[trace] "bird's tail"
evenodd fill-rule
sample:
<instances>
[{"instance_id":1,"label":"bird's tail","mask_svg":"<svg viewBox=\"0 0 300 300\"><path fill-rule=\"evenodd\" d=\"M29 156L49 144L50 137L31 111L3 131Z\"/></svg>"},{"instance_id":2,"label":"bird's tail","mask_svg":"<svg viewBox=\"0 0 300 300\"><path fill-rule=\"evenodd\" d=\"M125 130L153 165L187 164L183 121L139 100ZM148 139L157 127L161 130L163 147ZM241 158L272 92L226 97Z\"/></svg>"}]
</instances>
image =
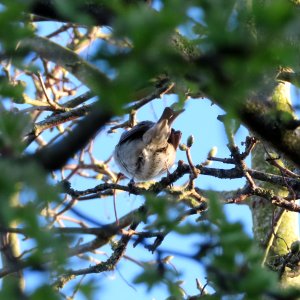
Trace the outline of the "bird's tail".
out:
<instances>
[{"instance_id":1,"label":"bird's tail","mask_svg":"<svg viewBox=\"0 0 300 300\"><path fill-rule=\"evenodd\" d=\"M164 121L164 120L168 120L168 125L171 126L172 124L179 114L180 114L185 110L183 109L176 111L175 112L172 108L168 107L166 107L163 112L160 118L157 123L160 123Z\"/></svg>"}]
</instances>

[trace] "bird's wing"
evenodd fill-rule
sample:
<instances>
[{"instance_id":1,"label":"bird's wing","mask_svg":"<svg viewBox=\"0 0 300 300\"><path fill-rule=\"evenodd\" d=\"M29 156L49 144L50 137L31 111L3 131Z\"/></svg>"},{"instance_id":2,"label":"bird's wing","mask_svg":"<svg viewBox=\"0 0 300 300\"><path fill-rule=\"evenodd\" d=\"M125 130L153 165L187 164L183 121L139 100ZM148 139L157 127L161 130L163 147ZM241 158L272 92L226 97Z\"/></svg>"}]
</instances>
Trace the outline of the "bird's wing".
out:
<instances>
[{"instance_id":1,"label":"bird's wing","mask_svg":"<svg viewBox=\"0 0 300 300\"><path fill-rule=\"evenodd\" d=\"M155 123L150 121L142 121L131 129L132 130L127 131L122 134L118 144L121 144L129 140L130 139L132 140L142 138L142 137L146 131L152 127Z\"/></svg>"}]
</instances>

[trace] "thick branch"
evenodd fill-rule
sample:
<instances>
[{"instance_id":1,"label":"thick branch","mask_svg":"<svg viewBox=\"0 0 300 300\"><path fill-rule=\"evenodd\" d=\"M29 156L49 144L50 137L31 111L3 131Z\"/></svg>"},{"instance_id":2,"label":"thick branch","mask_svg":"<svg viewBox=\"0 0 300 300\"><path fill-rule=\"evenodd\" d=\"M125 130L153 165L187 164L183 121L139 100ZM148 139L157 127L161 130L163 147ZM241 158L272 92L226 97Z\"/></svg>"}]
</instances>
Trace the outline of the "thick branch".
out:
<instances>
[{"instance_id":1,"label":"thick branch","mask_svg":"<svg viewBox=\"0 0 300 300\"><path fill-rule=\"evenodd\" d=\"M105 74L104 74L94 66L90 64L74 52L53 42L46 38L36 36L32 38L28 38L20 42L19 47L28 50L33 51L43 58L53 62L67 70L75 76L79 80L86 85L96 92L99 88L108 86L110 81Z\"/></svg>"},{"instance_id":2,"label":"thick branch","mask_svg":"<svg viewBox=\"0 0 300 300\"><path fill-rule=\"evenodd\" d=\"M88 15L90 17L90 21L88 25L92 24L102 26L111 24L115 16L115 13L112 8L108 5L109 1L95 1L81 1L80 4L76 4L76 2L70 2L73 6L76 5L78 12ZM70 14L63 13L58 7L53 0L37 0L31 1L32 3L29 8L29 12L42 17L64 22L78 22L76 19L77 15L72 17ZM137 0L133 1L120 1L124 4L136 4L150 2L146 0ZM80 22L82 22L85 20L81 17Z\"/></svg>"},{"instance_id":3,"label":"thick branch","mask_svg":"<svg viewBox=\"0 0 300 300\"><path fill-rule=\"evenodd\" d=\"M272 117L270 110L266 103L261 102L254 103L246 102L240 106L240 117L243 123L253 132L254 132L264 140L271 144L277 150L291 160L298 166L300 166L300 138L298 126L300 125L297 120L292 120L289 122L284 122L280 117L280 112L278 112L278 116Z\"/></svg>"},{"instance_id":4,"label":"thick branch","mask_svg":"<svg viewBox=\"0 0 300 300\"><path fill-rule=\"evenodd\" d=\"M45 147L29 157L34 159L48 171L56 170L60 168L65 165L68 160L78 151L84 147L109 120L112 116L112 114L100 109L95 105L92 112L79 122L77 126L66 137L60 141L52 145Z\"/></svg>"},{"instance_id":5,"label":"thick branch","mask_svg":"<svg viewBox=\"0 0 300 300\"><path fill-rule=\"evenodd\" d=\"M86 105L88 106L83 106L73 110L66 112L58 114L54 114L46 119L35 124L31 132L28 133L25 138L25 143L28 145L41 133L45 130L51 128L52 128L66 122L76 119L85 115L90 111L92 106L90 105Z\"/></svg>"},{"instance_id":6,"label":"thick branch","mask_svg":"<svg viewBox=\"0 0 300 300\"><path fill-rule=\"evenodd\" d=\"M173 194L176 191L168 188L170 186L183 176L190 173L190 168L188 164L180 163L175 171L162 178L159 182L156 182L147 187L137 184L133 186L129 185L122 185L114 183L103 183L92 188L81 191L78 191L68 188L64 191L77 199L82 200L97 198L108 191L118 190L128 192L135 195L142 195L151 192L157 194L162 191L166 191ZM286 188L287 185L294 190L296 197L300 197L300 180L297 178L286 177L282 175L277 175L263 172L247 168L245 171L254 179L269 183ZM227 169L221 169L206 167L199 165L194 166L199 170L202 176L206 175L224 179L232 179L243 178L245 175L243 171L237 168ZM275 204L282 207L284 204L288 209L288 202L290 210L294 210L295 207L289 196L285 199L276 197L273 194L271 198L266 192L264 197L266 197ZM244 194L248 196L257 194L258 190L245 191L241 190L240 197ZM226 197L226 202L233 202L231 195L230 198ZM234 196L239 197L239 194Z\"/></svg>"}]
</instances>

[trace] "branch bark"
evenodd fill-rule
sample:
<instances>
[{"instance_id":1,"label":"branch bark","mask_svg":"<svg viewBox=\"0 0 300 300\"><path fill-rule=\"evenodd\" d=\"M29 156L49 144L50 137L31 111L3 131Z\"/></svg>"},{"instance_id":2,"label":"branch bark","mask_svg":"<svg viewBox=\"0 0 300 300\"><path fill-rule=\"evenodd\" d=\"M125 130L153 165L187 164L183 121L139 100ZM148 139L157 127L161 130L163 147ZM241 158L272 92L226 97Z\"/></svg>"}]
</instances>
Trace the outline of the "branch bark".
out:
<instances>
[{"instance_id":1,"label":"branch bark","mask_svg":"<svg viewBox=\"0 0 300 300\"><path fill-rule=\"evenodd\" d=\"M94 66L83 59L78 55L74 52L49 40L49 39L37 36L25 39L21 41L19 45L19 49L23 49L32 51L36 53L40 56L45 59L53 62L67 70L75 76L80 81L89 87L93 92L97 93L101 88L109 86L110 81L107 76Z\"/></svg>"},{"instance_id":2,"label":"branch bark","mask_svg":"<svg viewBox=\"0 0 300 300\"><path fill-rule=\"evenodd\" d=\"M267 201L265 197L253 197L250 207L252 212L254 237L257 241L263 247L266 252L264 261L271 265L274 263L274 257L279 257L288 253L293 242L299 239L298 230L298 214L292 211L284 210L290 206L296 205L293 200L296 200L296 198L286 201L283 198L287 196L289 192L295 197L294 188L285 181L285 187L275 186L265 182L258 182L257 184L264 189L272 189L273 197L272 201ZM263 172L267 172L278 173L283 171L266 162L265 156L273 153L273 149L260 143L255 146L252 155L252 166L257 169ZM293 136L293 131L283 127L285 122L283 122L272 128L275 132L271 133L272 127L267 126L259 129L256 126L257 131L266 130L270 137L267 141L271 141L280 149L284 146L283 150L289 148L288 151L295 150L286 140L287 136ZM294 116L290 104L290 96L289 89L286 89L287 83L279 83L275 89L271 99L276 106L278 112L286 113L290 116ZM259 113L260 105L253 107L252 112L256 111L255 120L252 126L259 123L258 117L264 118L260 126L266 125L265 123L270 123L270 115L266 121L266 115L262 116L262 112ZM286 286L299 284L298 278L292 279L284 274L282 278L282 283ZM261 102L267 102L267 99L263 98ZM273 205L278 205L282 208L277 208ZM296 143L300 144L299 139ZM283 160L282 163L288 163ZM285 272L285 266L282 273ZM296 161L300 161L294 157ZM276 117L274 122L277 122Z\"/></svg>"},{"instance_id":3,"label":"branch bark","mask_svg":"<svg viewBox=\"0 0 300 300\"><path fill-rule=\"evenodd\" d=\"M87 25L91 25L91 24L100 26L107 25L111 24L115 17L115 13L111 5L107 5L107 1L95 1L81 1L80 5L78 5L74 8L81 13L88 15L90 19ZM47 18L59 21L66 22L72 22L77 21L76 18L78 16L72 16L69 14L63 13L55 3L55 1L51 0L36 0L31 2L29 9L30 13L32 13L41 17ZM147 0L135 0L133 1L121 1L124 5L128 5L152 2ZM73 9L76 3L72 2ZM81 21L84 22L83 17Z\"/></svg>"},{"instance_id":4,"label":"branch bark","mask_svg":"<svg viewBox=\"0 0 300 300\"><path fill-rule=\"evenodd\" d=\"M60 141L52 145L45 147L38 151L34 154L27 157L28 158L36 160L45 170L49 171L53 171L58 169L65 165L66 163L74 154L85 146L110 119L112 117L112 113L104 110L94 105L92 112L80 121L76 127L66 137Z\"/></svg>"}]
</instances>

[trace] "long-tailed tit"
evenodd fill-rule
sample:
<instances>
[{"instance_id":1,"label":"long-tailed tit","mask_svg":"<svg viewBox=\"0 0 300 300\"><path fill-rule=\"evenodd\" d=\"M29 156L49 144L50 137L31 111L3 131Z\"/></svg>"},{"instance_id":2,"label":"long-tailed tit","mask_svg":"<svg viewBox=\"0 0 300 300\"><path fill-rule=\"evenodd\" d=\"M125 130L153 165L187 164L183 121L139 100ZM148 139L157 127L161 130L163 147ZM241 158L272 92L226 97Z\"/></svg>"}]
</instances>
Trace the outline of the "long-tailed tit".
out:
<instances>
[{"instance_id":1,"label":"long-tailed tit","mask_svg":"<svg viewBox=\"0 0 300 300\"><path fill-rule=\"evenodd\" d=\"M174 163L176 155L176 151L181 139L181 131L175 131L171 126L175 119L184 110L176 111L169 107L166 107L163 112L158 122L144 121L135 126L130 130L122 134L120 139L115 148L114 154L114 158L122 173L133 180L144 181L152 179L168 171Z\"/></svg>"}]
</instances>

